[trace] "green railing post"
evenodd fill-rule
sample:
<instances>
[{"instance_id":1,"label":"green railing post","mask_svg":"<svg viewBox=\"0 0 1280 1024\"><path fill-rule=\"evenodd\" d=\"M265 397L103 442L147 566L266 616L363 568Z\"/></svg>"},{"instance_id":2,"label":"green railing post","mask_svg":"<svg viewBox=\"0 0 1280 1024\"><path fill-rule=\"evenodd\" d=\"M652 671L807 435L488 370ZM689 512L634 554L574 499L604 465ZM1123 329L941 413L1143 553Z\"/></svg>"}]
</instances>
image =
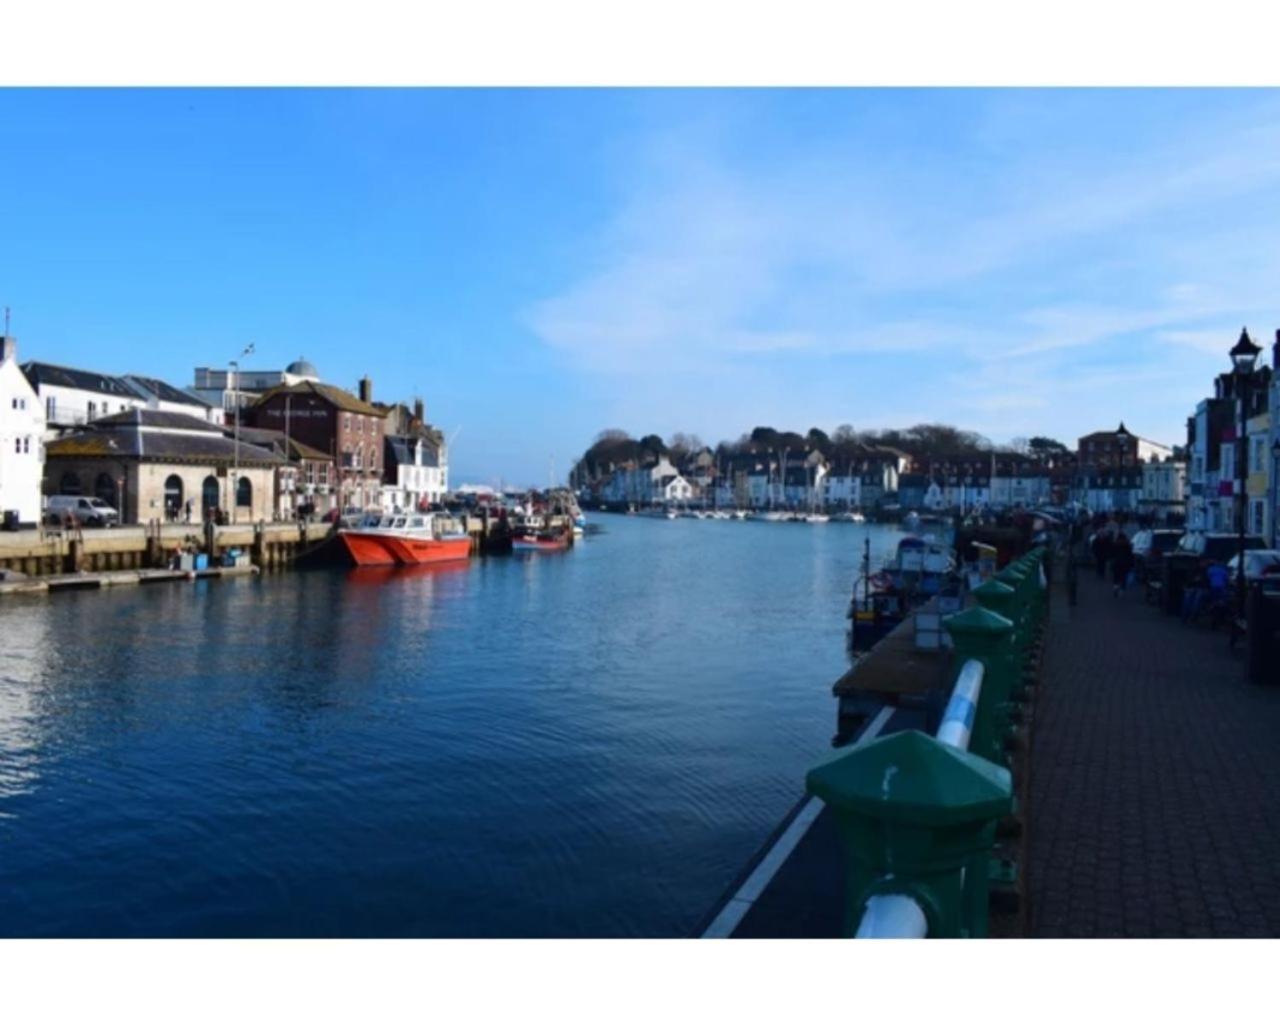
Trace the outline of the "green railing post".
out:
<instances>
[{"instance_id":1,"label":"green railing post","mask_svg":"<svg viewBox=\"0 0 1280 1024\"><path fill-rule=\"evenodd\" d=\"M849 936L855 934L868 898L877 894L904 893L914 898L926 915L929 937L964 937L986 935L986 906L977 907L968 895L968 878L976 862L985 862L994 844L995 823L1012 808L1012 787L1008 770L914 730L885 736L844 753L809 771L805 788L833 808L845 851L847 875L845 929Z\"/></svg>"}]
</instances>

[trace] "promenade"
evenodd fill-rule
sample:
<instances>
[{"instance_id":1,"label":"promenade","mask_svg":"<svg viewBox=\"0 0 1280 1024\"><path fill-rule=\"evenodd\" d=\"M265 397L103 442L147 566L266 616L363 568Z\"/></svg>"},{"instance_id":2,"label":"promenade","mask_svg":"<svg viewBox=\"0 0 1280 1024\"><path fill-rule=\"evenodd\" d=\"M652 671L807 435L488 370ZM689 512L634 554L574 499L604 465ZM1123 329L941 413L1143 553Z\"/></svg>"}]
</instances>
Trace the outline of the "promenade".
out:
<instances>
[{"instance_id":1,"label":"promenade","mask_svg":"<svg viewBox=\"0 0 1280 1024\"><path fill-rule=\"evenodd\" d=\"M1067 610L1059 600L1053 610L1031 746L1027 884L1029 899L1028 935L1042 937L1236 937L1280 935L1280 687L1250 685L1245 677L1243 644L1230 652L1225 632L1184 626L1131 591L1119 599L1087 569L1080 570L1078 606Z\"/></svg>"}]
</instances>

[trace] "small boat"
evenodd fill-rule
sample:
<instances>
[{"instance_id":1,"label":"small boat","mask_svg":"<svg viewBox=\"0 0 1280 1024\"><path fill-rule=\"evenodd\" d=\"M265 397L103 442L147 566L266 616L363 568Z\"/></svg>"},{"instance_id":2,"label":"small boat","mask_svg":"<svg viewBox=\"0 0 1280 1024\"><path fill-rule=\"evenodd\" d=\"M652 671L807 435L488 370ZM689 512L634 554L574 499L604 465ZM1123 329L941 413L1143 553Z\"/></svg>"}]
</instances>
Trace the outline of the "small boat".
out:
<instances>
[{"instance_id":1,"label":"small boat","mask_svg":"<svg viewBox=\"0 0 1280 1024\"><path fill-rule=\"evenodd\" d=\"M870 570L870 540L866 541L862 576L856 581L847 616L851 621L849 644L852 653L863 654L893 629L914 609L934 595L958 590L960 580L956 573L955 555L950 547L931 538L908 536L900 540L893 555L878 572Z\"/></svg>"},{"instance_id":2,"label":"small boat","mask_svg":"<svg viewBox=\"0 0 1280 1024\"><path fill-rule=\"evenodd\" d=\"M777 510L765 512L762 516L758 517L767 522L783 522L791 520L791 514L787 512Z\"/></svg>"},{"instance_id":3,"label":"small boat","mask_svg":"<svg viewBox=\"0 0 1280 1024\"><path fill-rule=\"evenodd\" d=\"M831 518L828 514L816 513L810 513L804 516L804 521L811 524L824 524L829 522Z\"/></svg>"},{"instance_id":4,"label":"small boat","mask_svg":"<svg viewBox=\"0 0 1280 1024\"><path fill-rule=\"evenodd\" d=\"M512 551L554 551L565 550L570 546L571 531L557 531L543 530L535 532L517 533L512 540Z\"/></svg>"},{"instance_id":5,"label":"small boat","mask_svg":"<svg viewBox=\"0 0 1280 1024\"><path fill-rule=\"evenodd\" d=\"M471 551L471 540L452 518L431 514L368 516L358 525L340 529L338 535L351 558L357 566L392 565L418 565L468 559Z\"/></svg>"},{"instance_id":6,"label":"small boat","mask_svg":"<svg viewBox=\"0 0 1280 1024\"><path fill-rule=\"evenodd\" d=\"M863 523L866 521L865 517L862 513L854 511L845 511L847 512L838 513L832 517L834 521L840 522Z\"/></svg>"},{"instance_id":7,"label":"small boat","mask_svg":"<svg viewBox=\"0 0 1280 1024\"><path fill-rule=\"evenodd\" d=\"M748 511L750 510L736 509L731 513L731 518L737 520L745 520L752 514Z\"/></svg>"}]
</instances>

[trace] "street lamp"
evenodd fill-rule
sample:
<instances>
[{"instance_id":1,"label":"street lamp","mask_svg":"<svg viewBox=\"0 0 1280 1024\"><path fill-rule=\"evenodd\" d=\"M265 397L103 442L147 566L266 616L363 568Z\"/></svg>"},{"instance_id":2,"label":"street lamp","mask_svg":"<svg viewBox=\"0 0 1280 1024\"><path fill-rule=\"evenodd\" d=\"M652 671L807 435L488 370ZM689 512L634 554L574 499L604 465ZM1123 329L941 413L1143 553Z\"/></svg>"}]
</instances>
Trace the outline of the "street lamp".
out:
<instances>
[{"instance_id":1,"label":"street lamp","mask_svg":"<svg viewBox=\"0 0 1280 1024\"><path fill-rule=\"evenodd\" d=\"M1244 615L1246 596L1245 551L1247 498L1246 493L1247 467L1247 424L1249 391L1256 361L1261 350L1248 335L1247 328L1242 328L1241 335L1229 353L1233 364L1238 402L1240 407L1239 432L1237 439L1236 476L1237 480L1238 572L1237 590L1238 614Z\"/></svg>"},{"instance_id":2,"label":"street lamp","mask_svg":"<svg viewBox=\"0 0 1280 1024\"><path fill-rule=\"evenodd\" d=\"M234 429L234 440L233 469L231 483L231 522L238 522L238 468L240 416L238 389L239 364L237 360L230 360L229 365L234 372L232 398L235 418ZM255 345L251 343L240 353L240 358L253 354Z\"/></svg>"}]
</instances>

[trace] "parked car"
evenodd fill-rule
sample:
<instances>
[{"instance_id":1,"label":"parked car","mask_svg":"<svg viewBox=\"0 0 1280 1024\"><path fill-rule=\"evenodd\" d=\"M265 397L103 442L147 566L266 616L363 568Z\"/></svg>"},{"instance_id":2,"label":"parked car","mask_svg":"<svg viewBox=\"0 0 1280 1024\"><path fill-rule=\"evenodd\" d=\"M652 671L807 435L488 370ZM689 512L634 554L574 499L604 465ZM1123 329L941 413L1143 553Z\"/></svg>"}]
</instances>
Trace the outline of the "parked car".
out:
<instances>
[{"instance_id":1,"label":"parked car","mask_svg":"<svg viewBox=\"0 0 1280 1024\"><path fill-rule=\"evenodd\" d=\"M1245 568L1246 580L1251 583L1257 581L1267 584L1270 590L1272 584L1280 586L1280 550L1263 548L1245 551ZM1239 569L1239 554L1238 552L1226 563L1233 582L1238 581Z\"/></svg>"},{"instance_id":2,"label":"parked car","mask_svg":"<svg viewBox=\"0 0 1280 1024\"><path fill-rule=\"evenodd\" d=\"M1175 549L1167 554L1188 555L1195 555L1200 567L1204 568L1213 563L1226 563L1239 552L1240 540L1239 535L1232 533L1219 533L1189 532L1183 536ZM1266 542L1262 537L1254 535L1245 535L1244 546L1246 551L1266 548Z\"/></svg>"},{"instance_id":3,"label":"parked car","mask_svg":"<svg viewBox=\"0 0 1280 1024\"><path fill-rule=\"evenodd\" d=\"M1135 560L1135 574L1140 583L1150 577L1158 577L1160 573L1159 563L1162 557L1176 549L1185 532L1179 529L1146 529L1136 533L1131 541Z\"/></svg>"},{"instance_id":4,"label":"parked car","mask_svg":"<svg viewBox=\"0 0 1280 1024\"><path fill-rule=\"evenodd\" d=\"M74 495L55 495L48 498L46 506L46 519L50 520L56 517L56 522L63 523L69 517L82 526L106 527L119 525L120 518L118 511L99 498Z\"/></svg>"}]
</instances>

